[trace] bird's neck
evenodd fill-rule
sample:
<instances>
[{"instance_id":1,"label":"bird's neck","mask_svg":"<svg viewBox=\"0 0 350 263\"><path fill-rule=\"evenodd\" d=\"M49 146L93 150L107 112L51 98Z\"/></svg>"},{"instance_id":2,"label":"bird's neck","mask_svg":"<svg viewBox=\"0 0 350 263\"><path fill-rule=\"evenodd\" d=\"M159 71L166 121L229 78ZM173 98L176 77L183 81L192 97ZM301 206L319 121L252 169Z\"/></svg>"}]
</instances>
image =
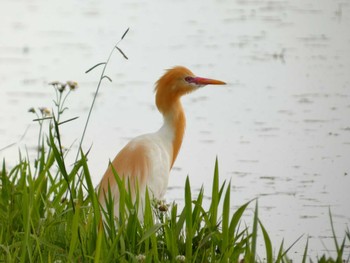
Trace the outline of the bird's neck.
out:
<instances>
[{"instance_id":1,"label":"bird's neck","mask_svg":"<svg viewBox=\"0 0 350 263\"><path fill-rule=\"evenodd\" d=\"M185 116L184 111L180 102L180 99L172 104L166 112L163 112L164 122L162 129L166 131L167 136L167 140L170 140L172 150L171 154L172 154L171 168L172 167L176 159L182 144L184 134L185 130L186 120Z\"/></svg>"}]
</instances>

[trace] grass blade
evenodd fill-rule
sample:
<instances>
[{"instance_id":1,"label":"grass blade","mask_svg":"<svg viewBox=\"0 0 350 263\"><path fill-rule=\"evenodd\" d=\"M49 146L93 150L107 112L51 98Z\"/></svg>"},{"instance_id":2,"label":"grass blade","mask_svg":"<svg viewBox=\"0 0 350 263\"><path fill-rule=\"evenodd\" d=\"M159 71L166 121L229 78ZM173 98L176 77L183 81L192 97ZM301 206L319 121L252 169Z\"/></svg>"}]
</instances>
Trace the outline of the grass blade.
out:
<instances>
[{"instance_id":1,"label":"grass blade","mask_svg":"<svg viewBox=\"0 0 350 263\"><path fill-rule=\"evenodd\" d=\"M84 176L87 186L88 190L88 194L91 199L92 204L93 208L94 218L94 227L95 229L99 226L101 218L99 204L94 187L93 186L91 177L89 169L87 164L87 160L86 157L82 151L81 149L81 160L85 177Z\"/></svg>"},{"instance_id":2,"label":"grass blade","mask_svg":"<svg viewBox=\"0 0 350 263\"><path fill-rule=\"evenodd\" d=\"M126 35L129 31L130 28L127 28L127 29L124 33L121 38L122 41Z\"/></svg>"},{"instance_id":3,"label":"grass blade","mask_svg":"<svg viewBox=\"0 0 350 263\"><path fill-rule=\"evenodd\" d=\"M258 200L256 200L256 204L255 209L253 221L252 237L251 244L250 258L249 262L255 262L256 255L257 237L258 227L257 229L258 221Z\"/></svg>"},{"instance_id":4,"label":"grass blade","mask_svg":"<svg viewBox=\"0 0 350 263\"><path fill-rule=\"evenodd\" d=\"M128 59L128 58L124 52L117 46L115 46L115 47L122 55L127 61Z\"/></svg>"},{"instance_id":5,"label":"grass blade","mask_svg":"<svg viewBox=\"0 0 350 263\"><path fill-rule=\"evenodd\" d=\"M271 241L269 236L266 230L260 220L258 220L260 226L263 234L265 244L266 252L266 263L272 263L273 261L273 251Z\"/></svg>"},{"instance_id":6,"label":"grass blade","mask_svg":"<svg viewBox=\"0 0 350 263\"><path fill-rule=\"evenodd\" d=\"M308 250L308 246L309 238L307 238L307 240L303 255L302 263L306 263L307 256Z\"/></svg>"},{"instance_id":7,"label":"grass blade","mask_svg":"<svg viewBox=\"0 0 350 263\"><path fill-rule=\"evenodd\" d=\"M68 258L70 262L74 262L75 261L73 258L73 253L75 252L78 239L78 232L80 213L80 206L78 203L75 207L75 212L73 216L73 219L71 229L72 234L71 237L69 248L69 253Z\"/></svg>"},{"instance_id":8,"label":"grass blade","mask_svg":"<svg viewBox=\"0 0 350 263\"><path fill-rule=\"evenodd\" d=\"M228 260L228 253L227 253L229 245L229 225L230 205L230 198L231 182L229 182L226 192L224 200L222 218L222 249L224 257L222 258L223 262L227 262Z\"/></svg>"},{"instance_id":9,"label":"grass blade","mask_svg":"<svg viewBox=\"0 0 350 263\"><path fill-rule=\"evenodd\" d=\"M284 257L292 247L304 236L302 235L298 237L286 250L283 255Z\"/></svg>"},{"instance_id":10,"label":"grass blade","mask_svg":"<svg viewBox=\"0 0 350 263\"><path fill-rule=\"evenodd\" d=\"M102 63L99 63L95 65L89 69L84 72L87 73L88 73L97 67L102 65L106 65L108 63L104 62L100 62Z\"/></svg>"},{"instance_id":11,"label":"grass blade","mask_svg":"<svg viewBox=\"0 0 350 263\"><path fill-rule=\"evenodd\" d=\"M234 235L236 228L237 230L238 224L243 214L247 207L250 203L250 201L249 201L237 209L237 210L233 215L231 219L230 225L229 229L230 235Z\"/></svg>"},{"instance_id":12,"label":"grass blade","mask_svg":"<svg viewBox=\"0 0 350 263\"><path fill-rule=\"evenodd\" d=\"M80 117L74 117L72 118L71 118L67 120L63 121L57 124L60 125L61 125L75 120L79 118Z\"/></svg>"},{"instance_id":13,"label":"grass blade","mask_svg":"<svg viewBox=\"0 0 350 263\"><path fill-rule=\"evenodd\" d=\"M154 225L149 228L144 234L139 242L138 246L139 245L141 245L141 243L142 243L147 239L151 237L151 236L156 234L159 229L164 225L162 224L158 223Z\"/></svg>"},{"instance_id":14,"label":"grass blade","mask_svg":"<svg viewBox=\"0 0 350 263\"><path fill-rule=\"evenodd\" d=\"M339 246L335 232L335 230L332 216L330 207L329 209L329 214L331 226L331 228L333 236L334 243L335 243L336 250L338 253L340 249Z\"/></svg>"},{"instance_id":15,"label":"grass blade","mask_svg":"<svg viewBox=\"0 0 350 263\"><path fill-rule=\"evenodd\" d=\"M111 83L112 81L112 80L109 76L105 75L101 78L104 79L105 79L105 78L109 80Z\"/></svg>"},{"instance_id":16,"label":"grass blade","mask_svg":"<svg viewBox=\"0 0 350 263\"><path fill-rule=\"evenodd\" d=\"M192 255L192 241L193 237L192 228L192 201L190 184L188 176L187 175L185 186L185 200L186 220L186 259L187 261L191 261Z\"/></svg>"},{"instance_id":17,"label":"grass blade","mask_svg":"<svg viewBox=\"0 0 350 263\"><path fill-rule=\"evenodd\" d=\"M277 263L281 262L281 261L283 257L283 250L284 240L282 240L278 253L277 258L275 262Z\"/></svg>"},{"instance_id":18,"label":"grass blade","mask_svg":"<svg viewBox=\"0 0 350 263\"><path fill-rule=\"evenodd\" d=\"M215 227L217 222L217 217L219 201L219 180L218 163L218 159L216 158L215 164L213 181L211 201L210 212L211 227Z\"/></svg>"}]
</instances>

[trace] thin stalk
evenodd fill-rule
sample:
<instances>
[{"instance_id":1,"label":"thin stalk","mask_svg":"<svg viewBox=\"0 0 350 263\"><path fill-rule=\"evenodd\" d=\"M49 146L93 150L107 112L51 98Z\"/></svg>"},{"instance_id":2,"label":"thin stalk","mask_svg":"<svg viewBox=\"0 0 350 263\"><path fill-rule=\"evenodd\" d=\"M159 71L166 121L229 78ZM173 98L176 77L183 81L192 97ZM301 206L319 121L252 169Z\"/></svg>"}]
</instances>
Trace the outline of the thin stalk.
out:
<instances>
[{"instance_id":1,"label":"thin stalk","mask_svg":"<svg viewBox=\"0 0 350 263\"><path fill-rule=\"evenodd\" d=\"M97 86L96 91L94 95L93 100L90 107L87 118L79 145L79 146L76 157L75 162L78 160L80 150L82 146L83 140L84 140L87 129L94 105L103 79L106 77L105 72L106 69L109 62L114 51L117 47L120 42L122 41L129 29L129 27L125 32L121 38L113 47L105 63L100 63L98 64L103 65L103 67L99 81ZM91 69L87 71L88 73ZM119 47L118 50L120 50Z\"/></svg>"}]
</instances>

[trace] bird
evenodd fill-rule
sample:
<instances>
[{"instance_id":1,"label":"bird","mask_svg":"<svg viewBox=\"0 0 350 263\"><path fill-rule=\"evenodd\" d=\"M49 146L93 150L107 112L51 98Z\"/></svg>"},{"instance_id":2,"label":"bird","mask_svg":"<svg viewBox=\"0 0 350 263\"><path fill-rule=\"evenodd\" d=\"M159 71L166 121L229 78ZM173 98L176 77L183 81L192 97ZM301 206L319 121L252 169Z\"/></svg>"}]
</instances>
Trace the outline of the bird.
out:
<instances>
[{"instance_id":1,"label":"bird","mask_svg":"<svg viewBox=\"0 0 350 263\"><path fill-rule=\"evenodd\" d=\"M114 216L118 218L119 212L119 188L114 176L115 171L120 178L124 178L129 184L125 189L129 189L134 200L137 193L141 201L141 208L138 212L138 217L142 220L145 194L147 188L151 198L161 201L167 189L170 172L179 153L185 132L186 118L181 102L181 97L199 89L207 85L225 85L223 81L195 76L190 70L182 66L176 66L167 70L164 74L155 84L155 103L158 110L163 116L163 124L158 131L136 137L126 144L116 156L113 161L109 163L107 169L98 186L98 198L102 207L106 209L108 196L112 196L114 204Z\"/></svg>"}]
</instances>

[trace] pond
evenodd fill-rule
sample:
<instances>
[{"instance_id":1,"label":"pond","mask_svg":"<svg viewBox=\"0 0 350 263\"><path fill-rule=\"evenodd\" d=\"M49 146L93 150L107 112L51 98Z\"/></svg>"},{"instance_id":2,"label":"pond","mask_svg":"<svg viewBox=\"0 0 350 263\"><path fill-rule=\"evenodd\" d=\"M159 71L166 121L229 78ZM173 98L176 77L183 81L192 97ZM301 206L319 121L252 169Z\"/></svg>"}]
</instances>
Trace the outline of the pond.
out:
<instances>
[{"instance_id":1,"label":"pond","mask_svg":"<svg viewBox=\"0 0 350 263\"><path fill-rule=\"evenodd\" d=\"M86 70L95 64L106 60L110 51L128 26L131 30L118 46L129 56L127 61L117 52L113 56L106 73L114 82L103 82L84 142L84 149L92 146L89 162L95 184L99 181L108 163L129 139L140 134L157 130L163 121L154 104L154 84L167 68L177 65L187 66L196 74L226 81L229 85L217 87L206 87L182 99L187 116L187 128L183 145L170 178L167 200L182 200L185 177L190 176L192 188L198 191L202 184L209 199L215 159L219 159L220 180L232 180L232 210L247 201L258 198L260 218L268 231L276 248L284 238L286 248L302 234L306 234L289 253L294 260L300 261L308 235L310 254L314 256L334 250L329 214L331 210L337 235L342 238L350 222L350 121L350 5L348 1L329 0L323 1L300 0L296 1L235 1L229 0L183 1L67 1L51 2L50 1L1 1L0 54L0 148L18 142L0 153L11 165L18 157L18 147L34 153L38 133L37 124L32 122L34 116L27 112L30 107L52 107L54 92L48 82L74 80L80 87L68 98L66 118L80 116L78 120L63 127L63 138L67 148L73 144L72 150L75 154L99 76L100 68L86 75ZM245 217L249 226L252 219L254 203Z\"/></svg>"}]
</instances>

